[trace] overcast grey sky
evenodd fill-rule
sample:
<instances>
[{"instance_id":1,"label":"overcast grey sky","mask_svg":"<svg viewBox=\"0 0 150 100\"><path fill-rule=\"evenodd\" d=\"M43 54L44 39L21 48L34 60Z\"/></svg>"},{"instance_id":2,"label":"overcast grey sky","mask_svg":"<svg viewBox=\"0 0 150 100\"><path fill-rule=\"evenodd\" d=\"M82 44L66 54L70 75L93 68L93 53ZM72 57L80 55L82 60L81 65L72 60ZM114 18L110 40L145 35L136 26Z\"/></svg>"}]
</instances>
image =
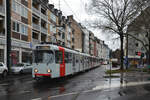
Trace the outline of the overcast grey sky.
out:
<instances>
[{"instance_id":1,"label":"overcast grey sky","mask_svg":"<svg viewBox=\"0 0 150 100\"><path fill-rule=\"evenodd\" d=\"M90 0L49 0L50 5L51 4L54 4L55 8L59 9L60 7L60 10L64 13L62 14L66 16L71 15L73 15L76 20L84 25L86 25L86 21L90 20L92 17L91 15L87 14L87 13L86 9L90 1ZM114 49L119 48L120 43L117 41L110 39L113 37L109 36L108 36L99 30L94 30L96 29L87 28L92 31L95 35L96 36L100 39L105 41L106 45L107 43L111 49L116 50ZM58 2L60 1L60 3Z\"/></svg>"}]
</instances>

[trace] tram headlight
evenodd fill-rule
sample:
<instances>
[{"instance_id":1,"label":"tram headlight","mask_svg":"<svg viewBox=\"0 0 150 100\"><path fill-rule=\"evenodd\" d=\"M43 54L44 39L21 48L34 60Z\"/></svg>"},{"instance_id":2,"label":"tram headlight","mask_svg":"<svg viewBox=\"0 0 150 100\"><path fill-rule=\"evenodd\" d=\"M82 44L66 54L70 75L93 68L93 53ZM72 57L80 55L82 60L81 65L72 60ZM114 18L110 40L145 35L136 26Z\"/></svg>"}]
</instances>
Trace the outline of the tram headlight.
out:
<instances>
[{"instance_id":1,"label":"tram headlight","mask_svg":"<svg viewBox=\"0 0 150 100\"><path fill-rule=\"evenodd\" d=\"M52 71L49 69L46 71L49 73Z\"/></svg>"},{"instance_id":2,"label":"tram headlight","mask_svg":"<svg viewBox=\"0 0 150 100\"><path fill-rule=\"evenodd\" d=\"M34 69L34 72L37 73L39 71L36 69Z\"/></svg>"}]
</instances>

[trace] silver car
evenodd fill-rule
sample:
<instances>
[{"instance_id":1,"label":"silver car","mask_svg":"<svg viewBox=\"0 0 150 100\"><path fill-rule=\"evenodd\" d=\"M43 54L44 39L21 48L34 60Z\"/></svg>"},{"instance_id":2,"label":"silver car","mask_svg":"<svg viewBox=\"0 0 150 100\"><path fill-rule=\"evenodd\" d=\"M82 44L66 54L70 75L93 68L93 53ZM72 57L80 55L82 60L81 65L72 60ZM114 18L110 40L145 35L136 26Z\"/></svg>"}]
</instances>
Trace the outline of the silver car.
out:
<instances>
[{"instance_id":1,"label":"silver car","mask_svg":"<svg viewBox=\"0 0 150 100\"><path fill-rule=\"evenodd\" d=\"M8 72L8 69L4 63L0 62L0 75L4 77L6 77Z\"/></svg>"},{"instance_id":2,"label":"silver car","mask_svg":"<svg viewBox=\"0 0 150 100\"><path fill-rule=\"evenodd\" d=\"M32 65L28 63L19 63L11 67L11 72L17 74L30 73L32 73Z\"/></svg>"}]
</instances>

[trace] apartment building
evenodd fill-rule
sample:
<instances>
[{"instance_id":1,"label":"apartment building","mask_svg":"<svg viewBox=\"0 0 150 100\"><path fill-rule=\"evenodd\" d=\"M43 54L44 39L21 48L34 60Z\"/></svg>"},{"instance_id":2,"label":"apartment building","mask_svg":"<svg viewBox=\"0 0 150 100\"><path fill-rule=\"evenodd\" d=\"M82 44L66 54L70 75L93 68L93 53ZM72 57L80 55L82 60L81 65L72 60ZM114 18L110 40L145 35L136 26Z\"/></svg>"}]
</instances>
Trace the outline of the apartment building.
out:
<instances>
[{"instance_id":1,"label":"apartment building","mask_svg":"<svg viewBox=\"0 0 150 100\"><path fill-rule=\"evenodd\" d=\"M11 65L15 64L25 62L23 63L28 63L32 61L32 50L34 45L39 43L42 42L49 42L56 43L60 45L65 46L72 49L77 50L81 52L87 53L93 56L99 56L100 53L99 53L101 45L98 39L94 35L94 33L93 33L84 27L73 18L73 15L67 17L63 16L62 12L54 8L54 5L50 4L48 0L11 0L11 27L12 25L11 33L12 39L11 37L12 42L11 55ZM5 30L7 29L6 26L6 5L5 7L6 0L0 0L0 52L0 62L5 62L6 60L6 35Z\"/></svg>"},{"instance_id":2,"label":"apartment building","mask_svg":"<svg viewBox=\"0 0 150 100\"><path fill-rule=\"evenodd\" d=\"M150 8L149 6L146 10L145 8L145 12L144 10L140 15L135 18L136 19L129 24L131 25L128 25L128 30L127 28L128 33L134 36L138 39L142 41L147 49L148 51L149 49L148 47L149 43L149 39L148 41L149 33L149 29L150 25L149 24L150 20L149 16ZM147 54L146 53L146 51L143 45L140 41L138 41L135 39L129 36L128 39L128 57L131 61L135 62L136 60L140 59L140 56L137 55L136 52L139 52ZM146 55L145 56L144 58L146 58Z\"/></svg>"},{"instance_id":3,"label":"apartment building","mask_svg":"<svg viewBox=\"0 0 150 100\"><path fill-rule=\"evenodd\" d=\"M66 28L67 24L67 20L65 16L62 16L62 14L60 11L59 15L58 28L58 44L65 46L66 46L67 42L67 29Z\"/></svg>"},{"instance_id":4,"label":"apartment building","mask_svg":"<svg viewBox=\"0 0 150 100\"><path fill-rule=\"evenodd\" d=\"M73 17L73 15L69 16L68 17L68 21L71 22L70 25L72 29L72 43L73 41L72 45L72 49L78 50L78 51L82 52L83 51L83 47L81 46L83 46L82 42L83 44L82 35L83 33L81 29L80 25Z\"/></svg>"},{"instance_id":5,"label":"apartment building","mask_svg":"<svg viewBox=\"0 0 150 100\"><path fill-rule=\"evenodd\" d=\"M94 36L94 56L98 56L98 38Z\"/></svg>"},{"instance_id":6,"label":"apartment building","mask_svg":"<svg viewBox=\"0 0 150 100\"><path fill-rule=\"evenodd\" d=\"M17 63L26 62L24 63L32 61L32 48L34 45L43 41L52 41L52 36L57 33L57 27L53 27L58 25L58 17L55 11L56 10L51 9L51 6L48 5L48 0L11 0L11 20L12 26L11 33L12 39L11 37L12 42L11 55L11 63L12 65ZM6 40L5 29L6 31L5 22L6 22L5 17L5 11L6 7L5 5L6 1L5 0L1 0L0 3L0 25L3 26L1 30L0 31L0 61L5 62L6 60Z\"/></svg>"},{"instance_id":7,"label":"apartment building","mask_svg":"<svg viewBox=\"0 0 150 100\"><path fill-rule=\"evenodd\" d=\"M83 52L89 54L89 35L90 31L85 27L82 27L83 35L84 33L83 38Z\"/></svg>"},{"instance_id":8,"label":"apartment building","mask_svg":"<svg viewBox=\"0 0 150 100\"><path fill-rule=\"evenodd\" d=\"M89 37L89 54L93 56L94 56L94 32L93 34L90 30Z\"/></svg>"},{"instance_id":9,"label":"apartment building","mask_svg":"<svg viewBox=\"0 0 150 100\"><path fill-rule=\"evenodd\" d=\"M32 52L31 43L31 39L32 31L31 33L32 27L31 23L32 19L31 13L32 1L30 0L11 0L11 24L12 22L11 26L12 26L11 32L12 40L11 46L12 44L11 53L11 63L12 65L17 63L20 62L28 62L32 61L31 58L31 50Z\"/></svg>"},{"instance_id":10,"label":"apartment building","mask_svg":"<svg viewBox=\"0 0 150 100\"><path fill-rule=\"evenodd\" d=\"M6 64L5 60L6 62L6 55L3 54L6 54L6 49L5 51L6 48L6 44L5 46L6 43L5 36L6 38L5 29L6 31L5 27L6 23L5 18L6 11L5 6L5 0L0 0L0 62L5 62Z\"/></svg>"},{"instance_id":11,"label":"apartment building","mask_svg":"<svg viewBox=\"0 0 150 100\"><path fill-rule=\"evenodd\" d=\"M67 19L66 32L66 39L65 37L66 41L65 40L66 44L66 47L74 49L73 46L74 48L74 37L73 30L71 26L71 23L67 17Z\"/></svg>"}]
</instances>

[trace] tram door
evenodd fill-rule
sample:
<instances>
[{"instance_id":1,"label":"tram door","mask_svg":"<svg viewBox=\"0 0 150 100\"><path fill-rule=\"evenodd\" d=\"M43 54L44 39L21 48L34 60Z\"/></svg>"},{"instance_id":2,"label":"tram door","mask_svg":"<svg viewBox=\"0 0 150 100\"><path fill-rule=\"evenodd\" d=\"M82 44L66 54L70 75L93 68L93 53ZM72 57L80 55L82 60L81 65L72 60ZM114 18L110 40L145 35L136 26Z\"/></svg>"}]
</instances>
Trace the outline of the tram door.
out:
<instances>
[{"instance_id":1,"label":"tram door","mask_svg":"<svg viewBox=\"0 0 150 100\"><path fill-rule=\"evenodd\" d=\"M80 56L78 55L76 55L76 72L79 72L80 70L80 63L79 65Z\"/></svg>"}]
</instances>

